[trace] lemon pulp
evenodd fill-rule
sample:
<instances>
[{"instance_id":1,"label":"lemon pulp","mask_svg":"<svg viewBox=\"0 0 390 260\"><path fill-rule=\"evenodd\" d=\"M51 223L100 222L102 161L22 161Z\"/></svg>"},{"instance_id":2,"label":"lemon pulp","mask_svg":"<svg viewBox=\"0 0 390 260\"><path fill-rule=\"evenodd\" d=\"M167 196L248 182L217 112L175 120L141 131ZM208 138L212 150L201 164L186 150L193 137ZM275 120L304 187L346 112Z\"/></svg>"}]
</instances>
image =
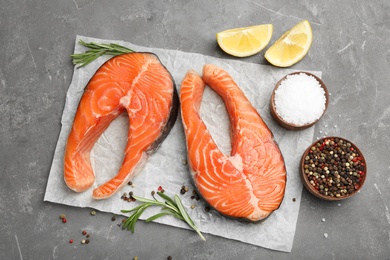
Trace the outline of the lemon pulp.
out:
<instances>
[{"instance_id":1,"label":"lemon pulp","mask_svg":"<svg viewBox=\"0 0 390 260\"><path fill-rule=\"evenodd\" d=\"M216 34L217 42L223 51L231 55L238 57L247 57L258 53L266 47L270 41L272 36L273 30L273 24L261 24L263 25L258 25L246 27L236 28L223 31Z\"/></svg>"},{"instance_id":2,"label":"lemon pulp","mask_svg":"<svg viewBox=\"0 0 390 260\"><path fill-rule=\"evenodd\" d=\"M267 50L265 54L265 58L272 64L279 67L287 67L292 65L300 61L308 52L311 46L313 38L312 31L310 24L307 20L303 20L292 28L286 32Z\"/></svg>"}]
</instances>

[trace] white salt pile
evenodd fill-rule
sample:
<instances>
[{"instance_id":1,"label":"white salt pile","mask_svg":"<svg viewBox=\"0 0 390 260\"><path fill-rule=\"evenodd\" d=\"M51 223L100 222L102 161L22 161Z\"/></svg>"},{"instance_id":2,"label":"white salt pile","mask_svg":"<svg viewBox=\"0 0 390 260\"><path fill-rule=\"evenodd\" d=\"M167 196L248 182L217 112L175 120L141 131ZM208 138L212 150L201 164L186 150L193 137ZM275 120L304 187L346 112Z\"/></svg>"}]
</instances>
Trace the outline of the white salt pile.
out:
<instances>
[{"instance_id":1,"label":"white salt pile","mask_svg":"<svg viewBox=\"0 0 390 260\"><path fill-rule=\"evenodd\" d=\"M318 80L312 76L304 73L297 74L289 75L283 80L275 92L274 98L276 113L286 122L300 126L312 123L320 118L324 112L325 108L326 100L325 92Z\"/></svg>"}]
</instances>

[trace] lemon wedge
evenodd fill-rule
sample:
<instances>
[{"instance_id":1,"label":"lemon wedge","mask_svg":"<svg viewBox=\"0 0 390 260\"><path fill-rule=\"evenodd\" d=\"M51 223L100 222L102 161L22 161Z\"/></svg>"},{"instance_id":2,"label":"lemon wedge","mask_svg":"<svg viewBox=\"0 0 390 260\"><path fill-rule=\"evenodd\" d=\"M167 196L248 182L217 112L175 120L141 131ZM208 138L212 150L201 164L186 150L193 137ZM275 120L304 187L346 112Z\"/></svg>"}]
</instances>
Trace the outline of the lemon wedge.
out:
<instances>
[{"instance_id":1,"label":"lemon wedge","mask_svg":"<svg viewBox=\"0 0 390 260\"><path fill-rule=\"evenodd\" d=\"M247 57L258 53L266 47L270 40L272 36L273 28L273 24L263 24L261 25L250 26L248 27L236 28L223 31L216 34L217 43L223 51L231 55L238 57Z\"/></svg>"},{"instance_id":2,"label":"lemon wedge","mask_svg":"<svg viewBox=\"0 0 390 260\"><path fill-rule=\"evenodd\" d=\"M265 53L265 57L269 62L275 66L282 67L287 67L292 65L300 61L308 52L311 46L313 38L312 31L310 24L307 20L303 20L297 24L292 28L288 31L283 34Z\"/></svg>"}]
</instances>

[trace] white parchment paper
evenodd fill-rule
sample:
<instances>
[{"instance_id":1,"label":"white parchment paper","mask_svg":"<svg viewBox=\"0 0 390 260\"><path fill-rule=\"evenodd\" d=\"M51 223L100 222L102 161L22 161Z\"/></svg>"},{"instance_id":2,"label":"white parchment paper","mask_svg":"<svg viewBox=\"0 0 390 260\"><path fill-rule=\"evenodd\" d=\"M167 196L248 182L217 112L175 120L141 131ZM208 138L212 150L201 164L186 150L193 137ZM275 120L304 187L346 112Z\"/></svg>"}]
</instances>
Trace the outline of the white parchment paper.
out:
<instances>
[{"instance_id":1,"label":"white parchment paper","mask_svg":"<svg viewBox=\"0 0 390 260\"><path fill-rule=\"evenodd\" d=\"M91 155L91 161L96 177L95 186L82 193L75 193L66 186L63 179L63 163L64 149L78 103L86 85L97 69L109 56L102 57L80 70L75 68L71 84L67 93L66 102L62 118L62 127L56 148L49 176L44 200L77 207L89 207L101 211L121 214L120 210L132 208L138 204L123 201L119 198L125 192L133 191L136 196L150 197L151 190L157 190L157 186L162 186L168 195L180 194L180 189L183 184L190 187L190 192L180 195L192 218L203 233L207 233L279 251L291 252L295 233L301 198L302 187L298 173L299 159L306 148L312 141L315 129L311 128L301 131L288 131L278 126L271 117L269 111L269 101L272 89L279 79L295 70L285 69L233 60L221 59L194 53L189 53L173 50L144 47L121 41L106 40L76 36L75 53L85 52L85 48L78 44L79 40L107 43L115 42L137 51L155 52L173 76L178 91L182 80L188 70L194 68L200 75L204 64L211 63L223 68L234 78L272 131L285 159L287 170L287 184L285 196L280 208L264 221L257 223L245 223L224 217L212 210L206 213L204 202L190 199L193 185L186 161L186 145L180 115L174 127L157 152L151 156L140 174L133 179L134 187L128 186L107 200L92 200L92 189L102 184L116 174L123 159L123 151L126 143L128 124L127 115L124 114L115 120L103 134L93 148ZM220 97L206 87L201 107L201 115L216 142L224 153L230 153L229 121L224 105ZM183 228L188 228L185 224L168 215L156 221L160 223ZM158 208L149 208L142 217L142 220L158 212ZM322 72L308 71L320 77ZM189 208L194 204L195 209Z\"/></svg>"}]
</instances>

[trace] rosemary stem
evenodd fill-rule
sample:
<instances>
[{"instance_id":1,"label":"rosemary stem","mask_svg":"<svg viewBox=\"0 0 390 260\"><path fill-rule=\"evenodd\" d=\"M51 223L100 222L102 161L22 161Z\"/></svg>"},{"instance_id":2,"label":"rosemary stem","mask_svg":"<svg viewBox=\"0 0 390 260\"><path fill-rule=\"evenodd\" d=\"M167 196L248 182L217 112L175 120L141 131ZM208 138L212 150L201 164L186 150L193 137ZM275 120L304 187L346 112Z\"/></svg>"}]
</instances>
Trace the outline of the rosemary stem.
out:
<instances>
[{"instance_id":1,"label":"rosemary stem","mask_svg":"<svg viewBox=\"0 0 390 260\"><path fill-rule=\"evenodd\" d=\"M90 49L84 52L85 53L72 54L71 56L73 60L73 64L78 65L79 65L78 68L83 67L87 65L93 61L101 56L106 55L110 55L114 56L118 55L123 54L134 52L133 50L118 44L112 43L108 44L91 42L87 43L80 39L79 44L85 47L89 48Z\"/></svg>"},{"instance_id":2,"label":"rosemary stem","mask_svg":"<svg viewBox=\"0 0 390 260\"><path fill-rule=\"evenodd\" d=\"M130 210L122 210L123 214L124 213L134 212L127 219L124 223L122 228L124 229L126 228L134 232L135 223L137 222L144 210L151 206L158 206L162 208L161 212L148 218L146 222L150 222L156 219L166 215L171 215L178 219L183 221L187 223L187 225L197 232L197 233L204 242L206 240L199 229L194 223L185 209L178 195L175 195L173 199L162 193L158 192L158 195L165 200L165 202L159 201L153 195L154 200L149 199L136 196L132 197L142 204Z\"/></svg>"}]
</instances>

